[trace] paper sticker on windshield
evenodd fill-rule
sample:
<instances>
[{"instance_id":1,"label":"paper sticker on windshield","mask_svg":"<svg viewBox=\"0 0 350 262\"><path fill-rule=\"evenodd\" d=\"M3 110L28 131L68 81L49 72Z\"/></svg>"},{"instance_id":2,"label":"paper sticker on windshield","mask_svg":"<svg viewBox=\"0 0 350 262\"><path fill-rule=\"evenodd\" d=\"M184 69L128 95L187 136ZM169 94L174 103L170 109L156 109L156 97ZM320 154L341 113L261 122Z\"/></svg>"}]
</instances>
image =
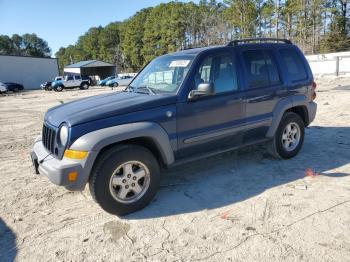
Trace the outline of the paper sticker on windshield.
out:
<instances>
[{"instance_id":1,"label":"paper sticker on windshield","mask_svg":"<svg viewBox=\"0 0 350 262\"><path fill-rule=\"evenodd\" d=\"M170 67L187 67L190 62L190 60L175 60L171 62L169 66Z\"/></svg>"}]
</instances>

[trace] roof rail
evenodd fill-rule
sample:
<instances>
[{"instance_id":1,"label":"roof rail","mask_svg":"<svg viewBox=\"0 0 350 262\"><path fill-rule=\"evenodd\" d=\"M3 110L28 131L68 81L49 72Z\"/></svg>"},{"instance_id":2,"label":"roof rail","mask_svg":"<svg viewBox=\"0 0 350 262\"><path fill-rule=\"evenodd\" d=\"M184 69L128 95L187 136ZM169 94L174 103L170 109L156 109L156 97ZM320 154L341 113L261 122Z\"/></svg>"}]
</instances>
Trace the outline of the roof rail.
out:
<instances>
[{"instance_id":1,"label":"roof rail","mask_svg":"<svg viewBox=\"0 0 350 262\"><path fill-rule=\"evenodd\" d=\"M270 38L251 38L247 39L243 39L230 41L227 45L228 46L235 46L241 43L258 42L282 42L288 44L292 44L292 42L288 39Z\"/></svg>"}]
</instances>

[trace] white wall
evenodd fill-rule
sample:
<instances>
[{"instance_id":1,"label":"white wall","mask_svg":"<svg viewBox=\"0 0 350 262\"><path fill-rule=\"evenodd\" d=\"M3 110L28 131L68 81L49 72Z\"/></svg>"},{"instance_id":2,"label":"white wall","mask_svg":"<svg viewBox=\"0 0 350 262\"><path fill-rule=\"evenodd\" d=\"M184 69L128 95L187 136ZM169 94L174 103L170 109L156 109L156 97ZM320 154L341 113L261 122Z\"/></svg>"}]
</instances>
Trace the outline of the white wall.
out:
<instances>
[{"instance_id":1,"label":"white wall","mask_svg":"<svg viewBox=\"0 0 350 262\"><path fill-rule=\"evenodd\" d=\"M57 59L41 58L28 57L14 56L6 56L0 55L0 82L13 82L18 83L23 85L25 89L36 89L40 88L40 84L46 81L54 79L59 73Z\"/></svg>"},{"instance_id":2,"label":"white wall","mask_svg":"<svg viewBox=\"0 0 350 262\"><path fill-rule=\"evenodd\" d=\"M80 74L81 72L80 73L80 68L64 68L64 73L71 73Z\"/></svg>"},{"instance_id":3,"label":"white wall","mask_svg":"<svg viewBox=\"0 0 350 262\"><path fill-rule=\"evenodd\" d=\"M313 55L306 56L311 68L314 75L326 75L331 74L335 75L336 73L336 66L337 56L339 59L339 74L341 75L350 73L350 52L340 52L336 53L329 53L325 54Z\"/></svg>"}]
</instances>

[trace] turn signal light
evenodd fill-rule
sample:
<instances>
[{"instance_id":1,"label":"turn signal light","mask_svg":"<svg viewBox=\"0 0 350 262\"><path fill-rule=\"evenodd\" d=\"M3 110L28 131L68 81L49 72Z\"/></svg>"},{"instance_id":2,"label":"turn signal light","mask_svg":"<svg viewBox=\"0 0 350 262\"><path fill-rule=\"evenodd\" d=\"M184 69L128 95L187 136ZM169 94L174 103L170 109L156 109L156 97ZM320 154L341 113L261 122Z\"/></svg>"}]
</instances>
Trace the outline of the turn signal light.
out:
<instances>
[{"instance_id":1,"label":"turn signal light","mask_svg":"<svg viewBox=\"0 0 350 262\"><path fill-rule=\"evenodd\" d=\"M75 171L68 173L68 181L71 182L75 182L77 179L78 173Z\"/></svg>"},{"instance_id":2,"label":"turn signal light","mask_svg":"<svg viewBox=\"0 0 350 262\"><path fill-rule=\"evenodd\" d=\"M316 92L313 92L312 96L312 100L315 100L317 95L316 96Z\"/></svg>"},{"instance_id":3,"label":"turn signal light","mask_svg":"<svg viewBox=\"0 0 350 262\"><path fill-rule=\"evenodd\" d=\"M88 152L84 151L79 151L66 149L64 153L64 157L68 158L77 159L83 159L87 156Z\"/></svg>"}]
</instances>

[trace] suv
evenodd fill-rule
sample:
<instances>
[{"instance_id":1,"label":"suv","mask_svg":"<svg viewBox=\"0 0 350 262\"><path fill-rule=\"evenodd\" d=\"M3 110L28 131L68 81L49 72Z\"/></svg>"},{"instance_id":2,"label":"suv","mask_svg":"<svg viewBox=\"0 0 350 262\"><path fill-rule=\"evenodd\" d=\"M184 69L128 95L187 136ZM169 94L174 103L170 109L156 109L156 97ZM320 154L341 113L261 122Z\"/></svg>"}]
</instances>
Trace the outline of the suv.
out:
<instances>
[{"instance_id":1,"label":"suv","mask_svg":"<svg viewBox=\"0 0 350 262\"><path fill-rule=\"evenodd\" d=\"M302 147L304 136L304 128L314 120L317 106L313 101L316 96L312 72L302 52L288 40L274 39L251 39L231 42L224 46L191 49L161 56L155 59L140 72L123 92L96 96L57 106L48 110L44 119L42 135L36 139L31 155L36 173L44 174L54 183L65 187L69 190L83 190L87 182L93 197L104 210L112 214L123 215L140 209L146 206L154 196L159 186L162 170L183 163L249 145L266 142L272 155L278 158L287 159L294 157Z\"/></svg>"},{"instance_id":2,"label":"suv","mask_svg":"<svg viewBox=\"0 0 350 262\"><path fill-rule=\"evenodd\" d=\"M90 85L90 78L83 78L79 75L76 75L72 76L66 76L62 79L53 81L51 85L51 86L54 90L55 91L61 92L64 89L70 89L79 87L81 89L88 89Z\"/></svg>"}]
</instances>

